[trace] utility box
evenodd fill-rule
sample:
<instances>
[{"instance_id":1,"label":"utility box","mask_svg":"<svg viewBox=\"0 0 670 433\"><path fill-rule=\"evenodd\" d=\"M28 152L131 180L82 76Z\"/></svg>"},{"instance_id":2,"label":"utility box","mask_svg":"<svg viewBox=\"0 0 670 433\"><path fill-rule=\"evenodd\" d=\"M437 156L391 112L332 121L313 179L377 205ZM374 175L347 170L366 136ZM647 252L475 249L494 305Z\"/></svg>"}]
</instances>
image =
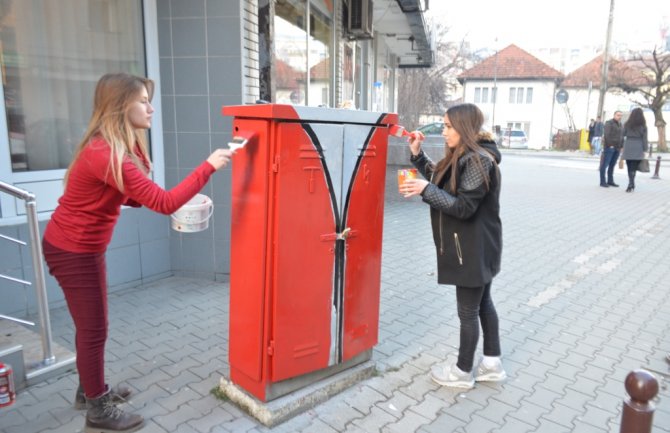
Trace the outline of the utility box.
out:
<instances>
[{"instance_id":1,"label":"utility box","mask_svg":"<svg viewBox=\"0 0 670 433\"><path fill-rule=\"evenodd\" d=\"M397 115L364 111L270 104L223 107L223 115L233 116L233 139L244 146L233 155L232 174L231 246L229 353L231 381L262 401L268 401L370 359L378 334L382 239L388 126L397 123Z\"/></svg>"}]
</instances>

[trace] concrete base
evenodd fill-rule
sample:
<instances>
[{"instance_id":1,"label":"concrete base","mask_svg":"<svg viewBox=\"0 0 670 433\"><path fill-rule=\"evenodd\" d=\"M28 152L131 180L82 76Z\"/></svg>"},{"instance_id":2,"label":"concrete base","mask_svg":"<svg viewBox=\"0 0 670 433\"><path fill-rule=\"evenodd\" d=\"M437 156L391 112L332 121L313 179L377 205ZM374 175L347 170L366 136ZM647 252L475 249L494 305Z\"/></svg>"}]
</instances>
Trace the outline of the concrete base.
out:
<instances>
[{"instance_id":1,"label":"concrete base","mask_svg":"<svg viewBox=\"0 0 670 433\"><path fill-rule=\"evenodd\" d=\"M316 382L286 395L267 402L263 402L250 395L241 388L225 378L221 378L219 388L224 395L246 412L267 427L272 427L294 417L327 400L333 396L357 383L373 376L376 371L373 361L367 361Z\"/></svg>"}]
</instances>

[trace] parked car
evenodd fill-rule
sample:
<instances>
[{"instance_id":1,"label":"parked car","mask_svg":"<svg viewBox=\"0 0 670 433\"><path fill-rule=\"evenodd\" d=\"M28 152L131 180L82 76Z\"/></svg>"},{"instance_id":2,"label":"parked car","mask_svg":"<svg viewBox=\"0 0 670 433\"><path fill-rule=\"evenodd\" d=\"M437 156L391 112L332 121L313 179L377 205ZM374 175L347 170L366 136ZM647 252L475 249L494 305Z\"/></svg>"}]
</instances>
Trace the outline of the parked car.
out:
<instances>
[{"instance_id":1,"label":"parked car","mask_svg":"<svg viewBox=\"0 0 670 433\"><path fill-rule=\"evenodd\" d=\"M512 130L502 130L502 139L501 143L503 147L514 149L528 149L528 141L525 132L522 130L510 129Z\"/></svg>"},{"instance_id":2,"label":"parked car","mask_svg":"<svg viewBox=\"0 0 670 433\"><path fill-rule=\"evenodd\" d=\"M444 127L444 122L434 122L417 128L417 130L423 133L425 137L424 144L445 145L445 140L442 134Z\"/></svg>"}]
</instances>

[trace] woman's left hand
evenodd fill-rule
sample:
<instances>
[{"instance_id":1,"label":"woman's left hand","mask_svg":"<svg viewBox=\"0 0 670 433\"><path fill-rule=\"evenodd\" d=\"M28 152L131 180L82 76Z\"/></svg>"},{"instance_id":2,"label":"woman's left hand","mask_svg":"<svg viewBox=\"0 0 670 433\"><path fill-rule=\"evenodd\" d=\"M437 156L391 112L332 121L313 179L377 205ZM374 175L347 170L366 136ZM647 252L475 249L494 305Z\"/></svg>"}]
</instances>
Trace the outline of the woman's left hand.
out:
<instances>
[{"instance_id":1,"label":"woman's left hand","mask_svg":"<svg viewBox=\"0 0 670 433\"><path fill-rule=\"evenodd\" d=\"M420 195L429 183L429 182L423 179L407 179L399 188L400 192L402 193L404 197L409 197L413 196Z\"/></svg>"}]
</instances>

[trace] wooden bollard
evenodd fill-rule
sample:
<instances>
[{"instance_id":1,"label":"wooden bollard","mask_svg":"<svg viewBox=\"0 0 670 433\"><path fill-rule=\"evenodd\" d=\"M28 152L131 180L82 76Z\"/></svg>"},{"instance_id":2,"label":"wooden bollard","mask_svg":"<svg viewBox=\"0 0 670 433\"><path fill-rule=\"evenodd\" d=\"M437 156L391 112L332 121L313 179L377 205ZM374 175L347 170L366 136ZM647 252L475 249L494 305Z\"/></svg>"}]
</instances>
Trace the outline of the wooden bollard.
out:
<instances>
[{"instance_id":1,"label":"wooden bollard","mask_svg":"<svg viewBox=\"0 0 670 433\"><path fill-rule=\"evenodd\" d=\"M658 392L659 387L657 379L649 372L645 370L639 369L633 371L628 374L625 380L625 387L627 392L630 397L625 400L623 406L620 433L651 433L653 417L655 408L651 400L655 397Z\"/></svg>"},{"instance_id":2,"label":"wooden bollard","mask_svg":"<svg viewBox=\"0 0 670 433\"><path fill-rule=\"evenodd\" d=\"M661 156L658 156L656 161L654 175L650 178L655 179L660 179L659 174L661 162Z\"/></svg>"}]
</instances>

